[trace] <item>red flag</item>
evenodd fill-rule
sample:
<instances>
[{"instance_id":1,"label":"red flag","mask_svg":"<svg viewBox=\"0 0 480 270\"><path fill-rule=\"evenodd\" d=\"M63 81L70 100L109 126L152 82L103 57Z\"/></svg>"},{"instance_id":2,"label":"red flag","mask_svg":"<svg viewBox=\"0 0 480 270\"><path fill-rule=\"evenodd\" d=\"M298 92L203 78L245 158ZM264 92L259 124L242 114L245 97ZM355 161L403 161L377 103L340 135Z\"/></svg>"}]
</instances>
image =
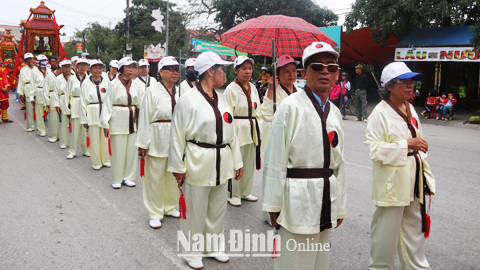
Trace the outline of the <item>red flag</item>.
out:
<instances>
[{"instance_id":1,"label":"red flag","mask_svg":"<svg viewBox=\"0 0 480 270\"><path fill-rule=\"evenodd\" d=\"M144 166L145 168L145 162L144 158L141 158L140 161L140 177L144 177L145 175Z\"/></svg>"}]
</instances>

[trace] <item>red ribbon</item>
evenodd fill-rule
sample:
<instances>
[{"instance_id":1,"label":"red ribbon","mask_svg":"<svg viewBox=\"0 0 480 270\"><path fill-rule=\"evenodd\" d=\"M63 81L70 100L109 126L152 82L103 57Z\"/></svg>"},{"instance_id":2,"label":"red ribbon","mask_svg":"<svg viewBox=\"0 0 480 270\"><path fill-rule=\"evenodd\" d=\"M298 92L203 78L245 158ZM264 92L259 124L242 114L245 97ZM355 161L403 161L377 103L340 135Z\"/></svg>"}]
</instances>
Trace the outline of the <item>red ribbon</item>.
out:
<instances>
[{"instance_id":1,"label":"red ribbon","mask_svg":"<svg viewBox=\"0 0 480 270\"><path fill-rule=\"evenodd\" d=\"M46 112L42 117L43 118L45 118L49 113L48 109Z\"/></svg>"},{"instance_id":2,"label":"red ribbon","mask_svg":"<svg viewBox=\"0 0 480 270\"><path fill-rule=\"evenodd\" d=\"M72 127L69 121L69 133L72 133Z\"/></svg>"},{"instance_id":3,"label":"red ribbon","mask_svg":"<svg viewBox=\"0 0 480 270\"><path fill-rule=\"evenodd\" d=\"M144 166L145 168L145 162L144 158L141 158L140 161L140 177L144 177L145 175Z\"/></svg>"},{"instance_id":4,"label":"red ribbon","mask_svg":"<svg viewBox=\"0 0 480 270\"><path fill-rule=\"evenodd\" d=\"M427 196L429 197L428 210L426 214L426 232L424 233L424 237L427 238L428 238L430 234L431 222L430 210L431 206L431 196ZM425 201L424 203L426 203Z\"/></svg>"},{"instance_id":5,"label":"red ribbon","mask_svg":"<svg viewBox=\"0 0 480 270\"><path fill-rule=\"evenodd\" d=\"M24 113L24 120L26 120L27 119L26 110Z\"/></svg>"},{"instance_id":6,"label":"red ribbon","mask_svg":"<svg viewBox=\"0 0 480 270\"><path fill-rule=\"evenodd\" d=\"M36 120L36 113L34 111L33 115L33 119Z\"/></svg>"},{"instance_id":7,"label":"red ribbon","mask_svg":"<svg viewBox=\"0 0 480 270\"><path fill-rule=\"evenodd\" d=\"M108 143L109 151L109 155L112 156L111 145L110 141L110 137L108 137Z\"/></svg>"},{"instance_id":8,"label":"red ribbon","mask_svg":"<svg viewBox=\"0 0 480 270\"><path fill-rule=\"evenodd\" d=\"M180 187L180 192L179 205L180 215L180 219L186 219L186 204L182 189Z\"/></svg>"},{"instance_id":9,"label":"red ribbon","mask_svg":"<svg viewBox=\"0 0 480 270\"><path fill-rule=\"evenodd\" d=\"M90 148L90 139L88 133L88 129L86 129L87 136L86 140L86 144L87 148Z\"/></svg>"}]
</instances>

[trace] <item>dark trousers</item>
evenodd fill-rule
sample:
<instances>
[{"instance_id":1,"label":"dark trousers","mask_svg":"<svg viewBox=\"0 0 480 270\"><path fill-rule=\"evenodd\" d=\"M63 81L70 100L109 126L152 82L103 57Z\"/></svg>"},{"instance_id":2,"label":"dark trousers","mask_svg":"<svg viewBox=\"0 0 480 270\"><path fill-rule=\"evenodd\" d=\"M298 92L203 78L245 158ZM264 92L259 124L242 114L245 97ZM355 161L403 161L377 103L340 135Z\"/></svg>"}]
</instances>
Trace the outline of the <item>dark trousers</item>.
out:
<instances>
[{"instance_id":1,"label":"dark trousers","mask_svg":"<svg viewBox=\"0 0 480 270\"><path fill-rule=\"evenodd\" d=\"M356 109L357 119L360 120L366 120L367 118L367 93L365 89L361 89L359 90L355 90L355 97Z\"/></svg>"}]
</instances>

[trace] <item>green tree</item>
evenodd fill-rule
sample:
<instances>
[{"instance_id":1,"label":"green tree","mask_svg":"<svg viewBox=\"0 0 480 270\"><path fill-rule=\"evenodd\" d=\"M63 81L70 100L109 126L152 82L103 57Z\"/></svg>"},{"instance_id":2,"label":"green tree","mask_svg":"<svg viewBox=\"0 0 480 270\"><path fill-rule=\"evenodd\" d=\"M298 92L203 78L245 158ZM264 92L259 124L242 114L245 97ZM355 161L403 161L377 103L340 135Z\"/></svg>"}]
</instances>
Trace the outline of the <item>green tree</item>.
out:
<instances>
[{"instance_id":1,"label":"green tree","mask_svg":"<svg viewBox=\"0 0 480 270\"><path fill-rule=\"evenodd\" d=\"M477 22L480 15L480 8L478 2L469 0L427 0L423 1L411 0L357 0L352 6L352 10L346 17L345 23L347 34L352 32L356 27L372 27L372 38L378 44L385 46L389 38L390 32L400 39L405 37L415 28L423 28L453 26L472 25L471 30L474 35L471 41L478 49L480 46L480 22Z\"/></svg>"}]
</instances>

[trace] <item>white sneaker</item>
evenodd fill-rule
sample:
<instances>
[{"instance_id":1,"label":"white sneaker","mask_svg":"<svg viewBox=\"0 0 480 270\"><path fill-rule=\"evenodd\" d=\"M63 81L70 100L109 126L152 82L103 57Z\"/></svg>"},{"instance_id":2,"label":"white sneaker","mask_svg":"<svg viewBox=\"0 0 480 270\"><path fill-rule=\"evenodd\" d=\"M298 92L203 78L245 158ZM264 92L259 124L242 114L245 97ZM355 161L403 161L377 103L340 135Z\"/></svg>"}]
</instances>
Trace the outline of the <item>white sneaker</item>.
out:
<instances>
[{"instance_id":1,"label":"white sneaker","mask_svg":"<svg viewBox=\"0 0 480 270\"><path fill-rule=\"evenodd\" d=\"M109 168L111 167L111 163L107 163L105 164L102 165Z\"/></svg>"},{"instance_id":2,"label":"white sneaker","mask_svg":"<svg viewBox=\"0 0 480 270\"><path fill-rule=\"evenodd\" d=\"M100 165L98 166L92 165L94 170L99 170L103 167Z\"/></svg>"},{"instance_id":3,"label":"white sneaker","mask_svg":"<svg viewBox=\"0 0 480 270\"><path fill-rule=\"evenodd\" d=\"M201 259L196 261L190 262L188 262L188 264L191 268L196 269L202 269L203 267L203 263Z\"/></svg>"},{"instance_id":4,"label":"white sneaker","mask_svg":"<svg viewBox=\"0 0 480 270\"><path fill-rule=\"evenodd\" d=\"M69 154L67 157L67 159L73 159L75 156L73 154Z\"/></svg>"},{"instance_id":5,"label":"white sneaker","mask_svg":"<svg viewBox=\"0 0 480 270\"><path fill-rule=\"evenodd\" d=\"M252 195L249 195L244 199L248 201L254 202L258 201L258 198Z\"/></svg>"},{"instance_id":6,"label":"white sneaker","mask_svg":"<svg viewBox=\"0 0 480 270\"><path fill-rule=\"evenodd\" d=\"M366 119L362 121L365 123L367 123L367 119Z\"/></svg>"},{"instance_id":7,"label":"white sneaker","mask_svg":"<svg viewBox=\"0 0 480 270\"><path fill-rule=\"evenodd\" d=\"M223 256L215 256L214 258L218 261L224 263L230 262L229 261L229 257L225 255L221 255Z\"/></svg>"},{"instance_id":8,"label":"white sneaker","mask_svg":"<svg viewBox=\"0 0 480 270\"><path fill-rule=\"evenodd\" d=\"M129 180L123 180L122 184L123 184L129 187L135 187L136 185L133 181Z\"/></svg>"},{"instance_id":9,"label":"white sneaker","mask_svg":"<svg viewBox=\"0 0 480 270\"><path fill-rule=\"evenodd\" d=\"M55 143L57 141L49 138L48 137L48 141L51 143Z\"/></svg>"},{"instance_id":10,"label":"white sneaker","mask_svg":"<svg viewBox=\"0 0 480 270\"><path fill-rule=\"evenodd\" d=\"M157 229L161 227L162 225L160 221L160 220L153 219L149 221L149 226L154 229Z\"/></svg>"},{"instance_id":11,"label":"white sneaker","mask_svg":"<svg viewBox=\"0 0 480 270\"><path fill-rule=\"evenodd\" d=\"M62 149L66 149L66 146L63 145L59 147Z\"/></svg>"},{"instance_id":12,"label":"white sneaker","mask_svg":"<svg viewBox=\"0 0 480 270\"><path fill-rule=\"evenodd\" d=\"M84 153L83 156L90 157L90 153Z\"/></svg>"},{"instance_id":13,"label":"white sneaker","mask_svg":"<svg viewBox=\"0 0 480 270\"><path fill-rule=\"evenodd\" d=\"M241 201L237 199L233 199L235 200L228 200L229 203L233 206L237 207L241 206Z\"/></svg>"},{"instance_id":14,"label":"white sneaker","mask_svg":"<svg viewBox=\"0 0 480 270\"><path fill-rule=\"evenodd\" d=\"M176 210L171 214L170 215L170 216L176 218L180 218L180 216L181 216L179 211L177 210Z\"/></svg>"},{"instance_id":15,"label":"white sneaker","mask_svg":"<svg viewBox=\"0 0 480 270\"><path fill-rule=\"evenodd\" d=\"M27 132L33 132L35 130L33 129L27 129Z\"/></svg>"},{"instance_id":16,"label":"white sneaker","mask_svg":"<svg viewBox=\"0 0 480 270\"><path fill-rule=\"evenodd\" d=\"M46 133L42 133L41 132L40 137L45 137L46 135Z\"/></svg>"},{"instance_id":17,"label":"white sneaker","mask_svg":"<svg viewBox=\"0 0 480 270\"><path fill-rule=\"evenodd\" d=\"M112 188L116 189L120 189L121 187L121 183L116 183L118 184L112 184Z\"/></svg>"}]
</instances>

